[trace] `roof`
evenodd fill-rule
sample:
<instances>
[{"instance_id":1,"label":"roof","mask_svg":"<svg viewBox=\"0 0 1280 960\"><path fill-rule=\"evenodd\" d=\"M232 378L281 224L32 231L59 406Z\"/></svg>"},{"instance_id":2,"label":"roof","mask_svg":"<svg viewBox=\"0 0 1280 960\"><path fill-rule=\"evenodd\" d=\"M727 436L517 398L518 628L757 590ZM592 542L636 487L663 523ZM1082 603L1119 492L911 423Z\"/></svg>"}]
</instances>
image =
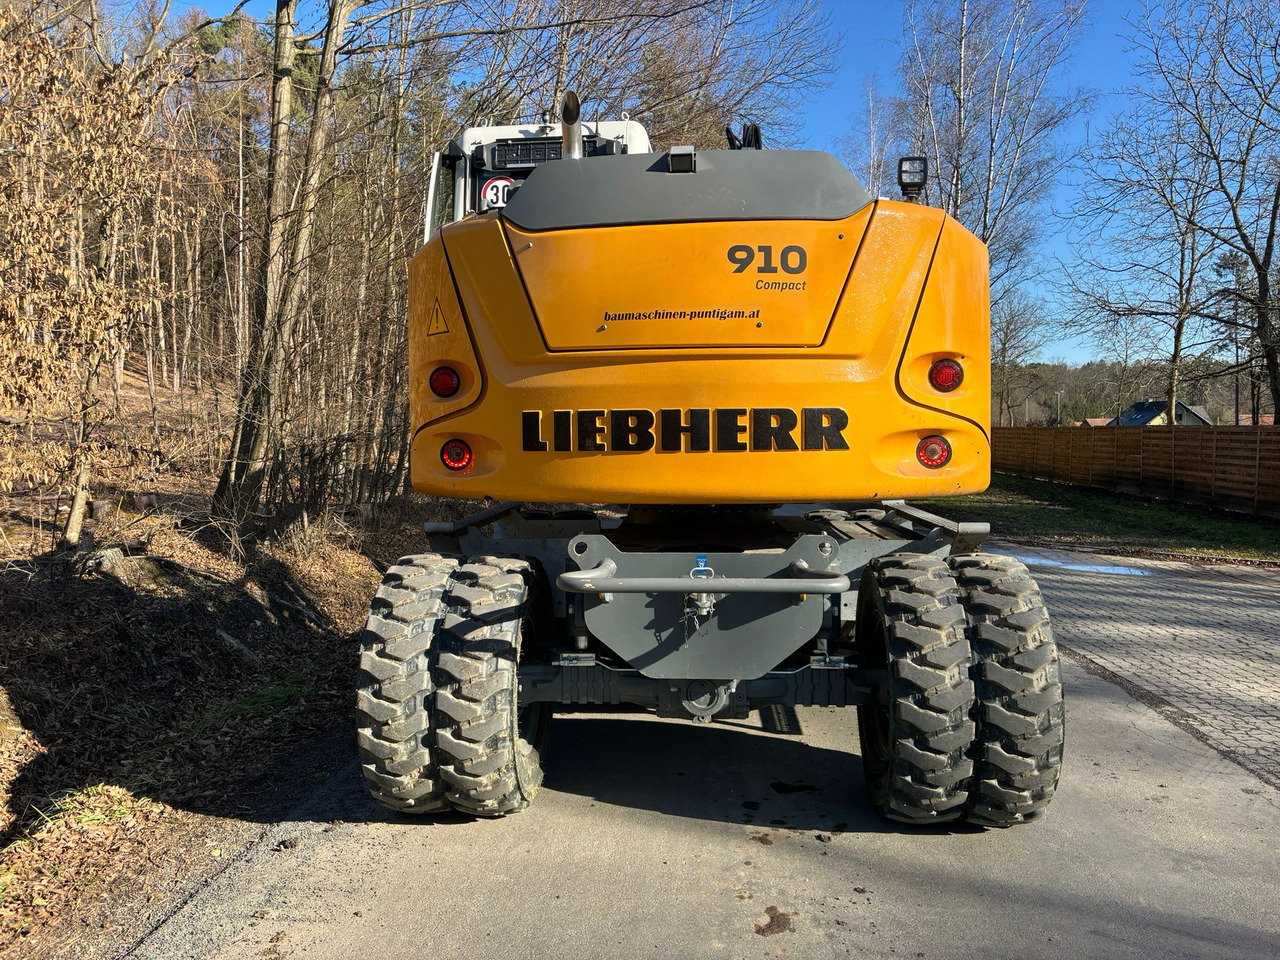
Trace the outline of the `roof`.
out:
<instances>
[{"instance_id":1,"label":"roof","mask_svg":"<svg viewBox=\"0 0 1280 960\"><path fill-rule=\"evenodd\" d=\"M1167 400L1146 400L1135 402L1119 416L1119 426L1142 426L1147 425L1167 410ZM1178 413L1185 417L1187 414L1206 425L1212 424L1212 420L1203 407L1188 405L1178 400L1176 405Z\"/></svg>"},{"instance_id":2,"label":"roof","mask_svg":"<svg viewBox=\"0 0 1280 960\"><path fill-rule=\"evenodd\" d=\"M1121 426L1137 426L1146 425L1165 411L1167 407L1166 401L1139 401L1134 403L1127 409L1121 413L1118 419Z\"/></svg>"},{"instance_id":3,"label":"roof","mask_svg":"<svg viewBox=\"0 0 1280 960\"><path fill-rule=\"evenodd\" d=\"M1102 417L1092 417L1076 422L1074 426L1098 427L1111 425L1114 418Z\"/></svg>"},{"instance_id":4,"label":"roof","mask_svg":"<svg viewBox=\"0 0 1280 960\"><path fill-rule=\"evenodd\" d=\"M653 223L772 220L842 220L875 201L873 197L839 161L825 152L802 150L699 150L696 154L696 173L670 173L667 154L637 153L558 160L538 165L503 210L503 217L527 231Z\"/></svg>"}]
</instances>

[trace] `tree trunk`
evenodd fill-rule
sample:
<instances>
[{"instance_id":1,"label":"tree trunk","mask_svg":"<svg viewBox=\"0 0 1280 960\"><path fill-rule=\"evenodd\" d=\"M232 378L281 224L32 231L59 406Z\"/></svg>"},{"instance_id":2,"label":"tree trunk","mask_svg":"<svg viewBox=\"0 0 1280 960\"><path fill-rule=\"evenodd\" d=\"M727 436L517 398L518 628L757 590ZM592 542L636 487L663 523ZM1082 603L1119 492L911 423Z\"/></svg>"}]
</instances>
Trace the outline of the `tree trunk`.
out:
<instances>
[{"instance_id":1,"label":"tree trunk","mask_svg":"<svg viewBox=\"0 0 1280 960\"><path fill-rule=\"evenodd\" d=\"M237 411L231 446L212 500L214 514L244 527L255 509L260 496L265 460L268 425L266 421L268 353L272 350L279 303L289 205L289 128L293 107L293 75L295 55L294 24L298 0L277 0L266 192L267 211L259 272L262 282L254 298L252 319L246 324L246 351L239 385ZM243 192L243 170L239 188Z\"/></svg>"},{"instance_id":2,"label":"tree trunk","mask_svg":"<svg viewBox=\"0 0 1280 960\"><path fill-rule=\"evenodd\" d=\"M89 496L91 473L91 457L85 441L76 445L72 456L75 479L71 506L60 544L63 549L73 550L79 548L83 533L83 527Z\"/></svg>"},{"instance_id":3,"label":"tree trunk","mask_svg":"<svg viewBox=\"0 0 1280 960\"><path fill-rule=\"evenodd\" d=\"M79 436L72 454L73 471L75 478L71 506L61 540L61 546L65 549L77 549L82 539L84 521L89 499L92 470L92 454L89 446L90 434L90 414L91 398L96 394L101 353L96 351L90 358L81 400L81 410L78 427Z\"/></svg>"},{"instance_id":4,"label":"tree trunk","mask_svg":"<svg viewBox=\"0 0 1280 960\"><path fill-rule=\"evenodd\" d=\"M1262 352L1274 413L1280 418L1280 333L1273 315L1279 305L1273 297L1270 277L1271 253L1269 247L1266 255L1258 270L1258 290L1255 310L1257 338ZM1260 421L1255 413L1254 424L1258 425Z\"/></svg>"},{"instance_id":5,"label":"tree trunk","mask_svg":"<svg viewBox=\"0 0 1280 960\"><path fill-rule=\"evenodd\" d=\"M1273 411L1280 418L1280 351L1273 341L1261 345L1266 372L1268 377ZM1259 425L1257 407L1255 403L1254 423Z\"/></svg>"},{"instance_id":6,"label":"tree trunk","mask_svg":"<svg viewBox=\"0 0 1280 960\"><path fill-rule=\"evenodd\" d=\"M276 80L273 87L271 136L268 179L269 211L264 269L265 279L257 338L261 345L248 366L238 411L239 443L228 459L214 496L213 511L243 527L256 509L261 497L272 433L278 429L280 392L301 304L303 269L310 255L318 192L333 110L333 82L337 58L354 0L331 0L316 83L316 92L295 206L289 210L284 151L292 101L291 76L294 53L292 18L298 0L280 0L277 12ZM285 211L296 220L291 242L286 244Z\"/></svg>"},{"instance_id":7,"label":"tree trunk","mask_svg":"<svg viewBox=\"0 0 1280 960\"><path fill-rule=\"evenodd\" d=\"M1167 418L1170 426L1177 426L1177 403L1181 361L1182 347L1185 325L1185 318L1180 318L1175 327L1173 348L1171 353L1169 381L1167 391Z\"/></svg>"}]
</instances>

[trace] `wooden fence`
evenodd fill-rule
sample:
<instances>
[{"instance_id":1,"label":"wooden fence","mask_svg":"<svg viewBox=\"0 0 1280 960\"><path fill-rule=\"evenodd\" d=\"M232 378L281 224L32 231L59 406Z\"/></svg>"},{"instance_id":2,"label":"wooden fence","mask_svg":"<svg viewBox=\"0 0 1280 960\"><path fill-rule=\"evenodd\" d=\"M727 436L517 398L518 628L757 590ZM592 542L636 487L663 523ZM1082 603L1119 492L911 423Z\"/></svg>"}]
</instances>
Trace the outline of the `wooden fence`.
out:
<instances>
[{"instance_id":1,"label":"wooden fence","mask_svg":"<svg viewBox=\"0 0 1280 960\"><path fill-rule=\"evenodd\" d=\"M996 471L1066 482L1253 513L1280 516L1280 426L1246 427L1179 427L1157 426L1153 427L1001 427L993 430L993 466Z\"/></svg>"}]
</instances>

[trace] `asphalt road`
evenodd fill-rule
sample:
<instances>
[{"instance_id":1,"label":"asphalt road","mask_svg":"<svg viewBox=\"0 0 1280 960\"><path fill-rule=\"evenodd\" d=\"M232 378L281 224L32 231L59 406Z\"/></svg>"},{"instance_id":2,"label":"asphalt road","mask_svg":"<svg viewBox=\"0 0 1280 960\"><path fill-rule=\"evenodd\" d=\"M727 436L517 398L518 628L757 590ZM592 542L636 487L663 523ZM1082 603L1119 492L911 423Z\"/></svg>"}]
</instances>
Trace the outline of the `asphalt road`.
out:
<instances>
[{"instance_id":1,"label":"asphalt road","mask_svg":"<svg viewBox=\"0 0 1280 960\"><path fill-rule=\"evenodd\" d=\"M1280 955L1280 794L1112 685L1067 662L1068 750L1063 785L1044 822L1004 831L911 829L880 821L865 800L852 710L800 709L801 737L765 733L755 724L664 722L639 714L567 715L556 719L545 787L529 812L498 821L397 820L366 801L353 755L284 821L273 826L130 954L151 960L186 958L558 958L901 957L1274 958Z\"/></svg>"}]
</instances>

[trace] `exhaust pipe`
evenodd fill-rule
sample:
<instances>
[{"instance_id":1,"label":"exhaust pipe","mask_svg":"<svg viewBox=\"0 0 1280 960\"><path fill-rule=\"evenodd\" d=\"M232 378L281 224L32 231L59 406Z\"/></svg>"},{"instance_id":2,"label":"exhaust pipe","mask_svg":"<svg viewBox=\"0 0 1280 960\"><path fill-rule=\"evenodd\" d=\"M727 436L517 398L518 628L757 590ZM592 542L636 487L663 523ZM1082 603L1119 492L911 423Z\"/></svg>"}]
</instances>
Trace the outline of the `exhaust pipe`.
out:
<instances>
[{"instance_id":1,"label":"exhaust pipe","mask_svg":"<svg viewBox=\"0 0 1280 960\"><path fill-rule=\"evenodd\" d=\"M584 155L582 129L580 118L580 102L576 92L570 91L565 96L562 108L562 159L581 159Z\"/></svg>"}]
</instances>

